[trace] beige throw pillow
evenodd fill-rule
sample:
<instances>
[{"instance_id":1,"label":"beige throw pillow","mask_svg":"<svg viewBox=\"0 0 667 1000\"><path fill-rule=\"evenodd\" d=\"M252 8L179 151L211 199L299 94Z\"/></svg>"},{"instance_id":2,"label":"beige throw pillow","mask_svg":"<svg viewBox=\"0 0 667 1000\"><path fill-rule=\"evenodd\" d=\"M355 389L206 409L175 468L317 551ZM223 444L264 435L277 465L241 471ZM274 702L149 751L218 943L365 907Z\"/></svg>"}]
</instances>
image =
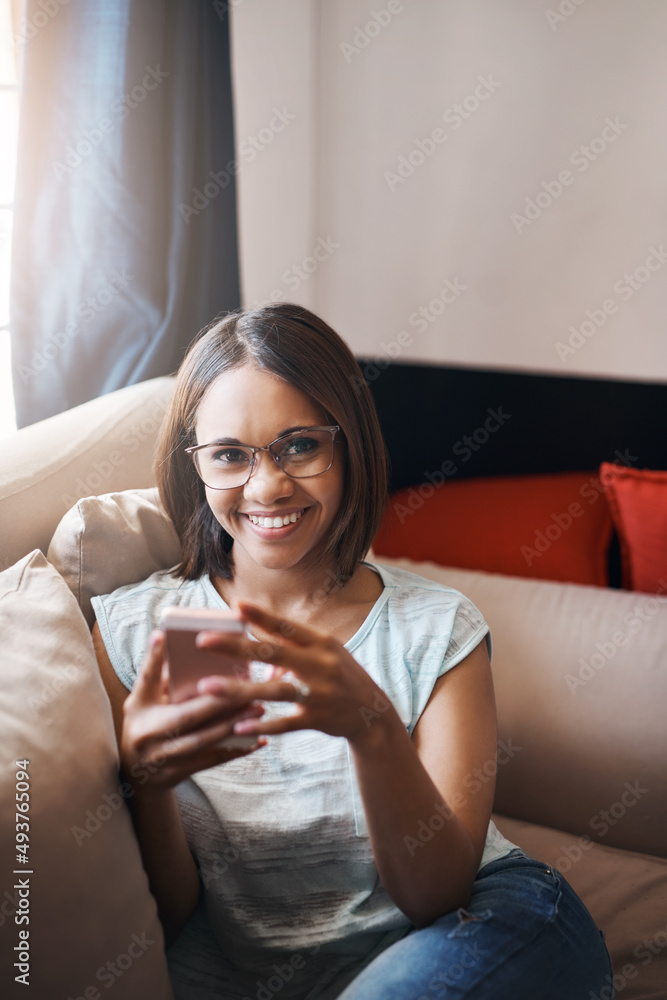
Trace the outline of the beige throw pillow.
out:
<instances>
[{"instance_id":1,"label":"beige throw pillow","mask_svg":"<svg viewBox=\"0 0 667 1000\"><path fill-rule=\"evenodd\" d=\"M4 996L30 996L39 1000L104 997L113 985L123 1000L172 1000L161 927L147 881L118 774L118 759L110 706L98 672L89 629L67 585L37 549L0 574L0 633L2 637L2 666L0 670L0 775L0 869L2 873L0 982Z\"/></svg>"},{"instance_id":2,"label":"beige throw pillow","mask_svg":"<svg viewBox=\"0 0 667 1000\"><path fill-rule=\"evenodd\" d=\"M96 619L90 601L91 596L107 594L123 585L140 582L157 570L174 566L181 558L181 546L171 521L160 508L157 487L108 494L79 500L59 523L48 550L48 558L63 576L78 602L91 629Z\"/></svg>"}]
</instances>

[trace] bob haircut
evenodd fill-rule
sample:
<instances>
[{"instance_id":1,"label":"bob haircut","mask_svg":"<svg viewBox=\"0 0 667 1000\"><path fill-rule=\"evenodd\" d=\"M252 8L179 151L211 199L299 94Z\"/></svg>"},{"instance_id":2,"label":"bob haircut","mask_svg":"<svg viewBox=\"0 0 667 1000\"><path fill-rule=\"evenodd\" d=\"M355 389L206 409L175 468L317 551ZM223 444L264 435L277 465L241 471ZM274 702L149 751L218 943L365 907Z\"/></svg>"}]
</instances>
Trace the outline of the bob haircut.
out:
<instances>
[{"instance_id":1,"label":"bob haircut","mask_svg":"<svg viewBox=\"0 0 667 1000\"><path fill-rule=\"evenodd\" d=\"M250 365L277 376L303 392L324 409L327 423L340 425L346 445L344 493L322 554L322 562L333 554L338 573L331 585L340 586L350 578L364 557L381 522L387 500L388 458L372 395L348 346L325 322L303 307L287 302L256 309L229 313L204 329L190 348L177 374L175 390L159 434L155 468L160 497L182 543L182 560L173 572L184 579L196 579L209 572L225 579L233 579L233 539L220 525L208 504L204 485L184 448L196 444L195 427L198 408L209 386L224 372Z\"/></svg>"}]
</instances>

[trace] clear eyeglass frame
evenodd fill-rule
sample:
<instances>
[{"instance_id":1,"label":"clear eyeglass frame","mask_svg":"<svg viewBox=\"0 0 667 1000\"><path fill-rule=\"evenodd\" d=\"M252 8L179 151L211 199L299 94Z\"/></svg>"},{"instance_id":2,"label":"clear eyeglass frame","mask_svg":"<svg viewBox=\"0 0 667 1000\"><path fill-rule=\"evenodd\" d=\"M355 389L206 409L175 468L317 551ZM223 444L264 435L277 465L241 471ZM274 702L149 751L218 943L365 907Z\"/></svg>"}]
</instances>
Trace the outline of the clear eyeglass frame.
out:
<instances>
[{"instance_id":1,"label":"clear eyeglass frame","mask_svg":"<svg viewBox=\"0 0 667 1000\"><path fill-rule=\"evenodd\" d=\"M277 466L287 475L295 479L313 478L315 476L323 474L329 470L333 464L335 439L336 433L342 429L339 425L304 427L279 436L267 445L262 447L244 445L226 444L231 448L237 448L251 453L251 459L248 468L248 475L244 480L229 486L213 486L205 481L200 468L197 454L204 449L216 446L225 447L225 442L216 441L187 447L183 450L191 456L196 470L200 478L208 488L217 490L236 489L246 485L253 473L256 465L257 453L264 451L268 452ZM328 465L317 473L311 473L301 476L289 472L281 465L281 457L273 450L274 446L291 438L297 438L301 435L316 431L321 432L326 431L331 434L331 453Z\"/></svg>"}]
</instances>

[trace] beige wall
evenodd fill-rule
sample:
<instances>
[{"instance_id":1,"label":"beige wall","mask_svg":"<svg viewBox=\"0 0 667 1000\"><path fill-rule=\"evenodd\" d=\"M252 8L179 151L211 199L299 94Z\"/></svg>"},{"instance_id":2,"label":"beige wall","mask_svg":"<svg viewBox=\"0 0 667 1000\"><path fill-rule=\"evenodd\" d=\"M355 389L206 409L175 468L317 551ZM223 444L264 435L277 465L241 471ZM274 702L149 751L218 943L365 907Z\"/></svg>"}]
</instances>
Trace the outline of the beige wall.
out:
<instances>
[{"instance_id":1,"label":"beige wall","mask_svg":"<svg viewBox=\"0 0 667 1000\"><path fill-rule=\"evenodd\" d=\"M244 304L276 298L296 300L320 313L345 336L359 355L391 355L406 360L667 381L667 100L667 3L659 0L284 0L237 0L231 3L239 174L239 206Z\"/></svg>"}]
</instances>

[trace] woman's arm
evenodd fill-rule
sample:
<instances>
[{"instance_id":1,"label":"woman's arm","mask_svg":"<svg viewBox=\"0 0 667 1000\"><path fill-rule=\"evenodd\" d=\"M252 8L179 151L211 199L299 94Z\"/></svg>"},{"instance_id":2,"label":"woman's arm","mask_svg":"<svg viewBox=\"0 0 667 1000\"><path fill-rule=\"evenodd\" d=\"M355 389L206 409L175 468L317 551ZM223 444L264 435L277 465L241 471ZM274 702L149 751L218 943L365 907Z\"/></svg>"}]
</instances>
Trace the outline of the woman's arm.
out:
<instances>
[{"instance_id":1,"label":"woman's arm","mask_svg":"<svg viewBox=\"0 0 667 1000\"><path fill-rule=\"evenodd\" d=\"M163 637L156 632L131 693L126 690L114 671L96 623L93 639L101 676L110 700L119 750L121 780L133 787L128 799L144 866L164 930L166 947L174 943L197 906L200 892L199 875L185 837L173 786L194 772L252 751L234 751L215 748L213 744L229 735L234 721L244 716L239 702L222 706L220 701L209 697L193 699L180 705L170 705L166 679L163 675ZM192 733L197 730L197 749L193 754ZM205 722L218 723L201 728Z\"/></svg>"},{"instance_id":2,"label":"woman's arm","mask_svg":"<svg viewBox=\"0 0 667 1000\"><path fill-rule=\"evenodd\" d=\"M377 868L383 885L398 907L420 928L439 916L467 904L484 847L496 781L486 781L475 795L471 793L466 777L496 758L497 731L494 692L486 645L483 641L463 660L439 679L411 738L391 702L341 644L325 634L270 615L251 605L241 604L244 618L279 637L275 644L208 635L198 638L199 645L236 652L290 669L309 686L309 693L292 715L264 722L253 720L236 724L234 732L272 734L309 727L348 739L352 751ZM268 700L295 700L294 686L285 680L256 684L211 678L199 682L199 691L232 693Z\"/></svg>"},{"instance_id":3,"label":"woman's arm","mask_svg":"<svg viewBox=\"0 0 667 1000\"><path fill-rule=\"evenodd\" d=\"M495 789L495 775L489 779L483 765L496 759L497 730L494 692L486 645L483 640L467 657L439 679L411 739L396 712L388 711L372 721L366 733L350 740L378 872L388 893L417 927L425 926L441 915L467 904L484 848ZM475 771L484 775L484 781L473 780Z\"/></svg>"}]
</instances>

